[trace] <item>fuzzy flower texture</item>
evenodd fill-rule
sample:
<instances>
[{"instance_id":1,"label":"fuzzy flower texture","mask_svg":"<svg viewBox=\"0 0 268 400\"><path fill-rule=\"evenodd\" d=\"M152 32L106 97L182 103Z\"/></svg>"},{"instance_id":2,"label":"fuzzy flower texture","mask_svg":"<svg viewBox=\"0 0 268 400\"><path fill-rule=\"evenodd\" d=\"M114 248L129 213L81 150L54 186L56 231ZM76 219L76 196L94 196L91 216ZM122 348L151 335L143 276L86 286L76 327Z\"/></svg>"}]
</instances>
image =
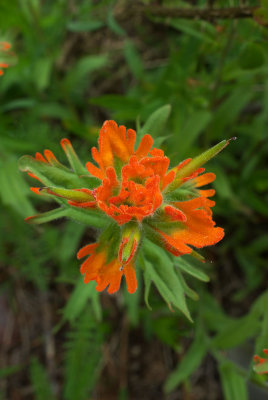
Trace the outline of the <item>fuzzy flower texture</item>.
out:
<instances>
[{"instance_id":1,"label":"fuzzy flower texture","mask_svg":"<svg viewBox=\"0 0 268 400\"><path fill-rule=\"evenodd\" d=\"M177 257L186 254L199 255L194 249L216 244L224 237L224 230L214 224L211 208L216 204L210 199L216 192L212 189L201 189L216 179L214 173L204 173L205 169L201 166L225 147L230 142L225 140L194 159L189 158L169 170L169 159L162 150L153 147L153 138L147 133L136 147L136 131L119 126L113 121L106 121L100 131L98 147L92 147L92 156L96 164L90 162L86 164L85 174L92 177L99 183L93 188L82 186L64 190L57 187L31 188L37 194L49 194L67 199L69 207L92 212L96 211L96 215L105 214L108 218L108 225L96 243L85 245L77 254L78 259L86 258L80 267L86 283L96 280L98 292L108 287L108 292L113 293L119 290L122 276L124 275L129 293L135 292L137 287L135 268L135 262L141 247L142 239L146 237ZM45 149L44 156L37 152L34 162L44 164L64 169L51 151ZM62 139L61 144L68 158L77 157L71 144L68 139ZM28 171L31 176L40 180L46 184L30 167ZM29 222L36 217L28 217ZM81 173L81 179L85 176Z\"/></svg>"}]
</instances>

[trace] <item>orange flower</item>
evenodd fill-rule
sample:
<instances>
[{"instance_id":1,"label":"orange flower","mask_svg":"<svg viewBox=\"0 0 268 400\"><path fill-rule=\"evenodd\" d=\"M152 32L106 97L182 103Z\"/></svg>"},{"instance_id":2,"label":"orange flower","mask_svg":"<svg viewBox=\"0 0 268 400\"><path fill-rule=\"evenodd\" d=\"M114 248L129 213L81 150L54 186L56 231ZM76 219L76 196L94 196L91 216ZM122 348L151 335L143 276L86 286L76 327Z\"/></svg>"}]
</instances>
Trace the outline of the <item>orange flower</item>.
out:
<instances>
[{"instance_id":1,"label":"orange flower","mask_svg":"<svg viewBox=\"0 0 268 400\"><path fill-rule=\"evenodd\" d=\"M137 286L135 271L133 264L129 262L123 270L117 258L110 261L107 260L108 256L106 248L97 243L87 245L80 249L77 255L78 260L88 255L88 257L81 266L80 270L82 275L84 275L84 282L87 283L90 281L94 280L98 283L96 289L99 291L103 291L108 285L108 293L112 294L119 289L121 282L122 275L125 275L127 286L129 293L135 293Z\"/></svg>"},{"instance_id":2,"label":"orange flower","mask_svg":"<svg viewBox=\"0 0 268 400\"><path fill-rule=\"evenodd\" d=\"M88 161L87 166L88 171L94 176L102 180L102 185L97 188L95 193L97 206L108 215L114 219L119 225L125 224L134 218L140 222L146 217L152 215L162 202L162 196L161 192L174 177L176 173L172 172L166 174L169 164L169 159L165 157L163 151L155 149L150 151L153 141L150 135L144 135L138 148L135 152L134 147L136 136L136 132L131 129L128 130L123 126L118 127L114 121L106 121L103 126L100 132L99 145L99 151L95 148L92 149L92 156L99 166L98 168Z\"/></svg>"},{"instance_id":3,"label":"orange flower","mask_svg":"<svg viewBox=\"0 0 268 400\"><path fill-rule=\"evenodd\" d=\"M37 152L35 158L25 160L22 168L35 178L46 184L46 174L52 177L64 178L68 188L61 187L57 182L53 187L31 188L35 193L52 195L67 199L69 205L85 213L101 213L108 217L107 227L100 237L98 243L86 245L78 253L78 259L88 256L80 268L86 283L93 280L97 281L97 290L102 291L108 286L108 293L114 293L119 289L122 276L125 276L128 290L131 294L136 290L137 284L135 272L135 263L144 235L177 257L192 253L193 249L215 244L223 238L224 230L214 225L211 208L216 204L208 198L216 194L213 189L199 189L215 180L215 173L204 173L202 165L226 146L228 141L223 142L194 159L187 159L169 171L169 160L161 149L152 148L153 140L149 134L145 135L135 151L136 131L119 126L113 121L106 121L100 131L99 148L92 148L92 154L97 166L90 162L86 164L87 170L83 167L68 139L62 139L61 144L72 167L72 171L63 166L49 149L44 151L44 156ZM86 186L88 178L100 182L93 187L83 187L84 181ZM41 219L35 217L27 220L32 223ZM49 220L54 217L49 214Z\"/></svg>"}]
</instances>

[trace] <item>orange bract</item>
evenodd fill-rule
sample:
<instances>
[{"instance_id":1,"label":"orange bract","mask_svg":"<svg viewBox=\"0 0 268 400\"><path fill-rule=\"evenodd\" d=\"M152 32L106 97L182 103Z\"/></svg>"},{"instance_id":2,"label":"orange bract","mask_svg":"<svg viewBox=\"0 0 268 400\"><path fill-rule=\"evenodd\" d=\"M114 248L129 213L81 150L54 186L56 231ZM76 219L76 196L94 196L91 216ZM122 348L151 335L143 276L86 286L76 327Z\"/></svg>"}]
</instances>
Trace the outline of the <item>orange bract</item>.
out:
<instances>
[{"instance_id":1,"label":"orange bract","mask_svg":"<svg viewBox=\"0 0 268 400\"><path fill-rule=\"evenodd\" d=\"M127 286L129 293L135 293L137 286L137 284L134 266L129 262L122 270L120 263L117 258L107 263L107 249L102 247L97 243L86 245L86 246L79 250L77 257L79 259L88 256L81 266L80 270L84 277L85 284L94 279L97 283L96 290L103 291L108 285L108 293L112 294L119 289L121 282L122 275L125 275Z\"/></svg>"},{"instance_id":2,"label":"orange bract","mask_svg":"<svg viewBox=\"0 0 268 400\"><path fill-rule=\"evenodd\" d=\"M224 230L218 227L214 227L215 223L212 219L210 209L207 212L207 201L211 201L203 197L200 197L187 201L172 203L175 209L174 216L178 216L177 220L184 222L179 226L171 229L171 233L165 233L158 229L155 230L160 234L166 249L176 256L184 254L188 254L192 252L192 248L187 245L190 245L199 248L206 246L215 244L223 238L224 234ZM165 209L167 215L170 215L170 211Z\"/></svg>"}]
</instances>

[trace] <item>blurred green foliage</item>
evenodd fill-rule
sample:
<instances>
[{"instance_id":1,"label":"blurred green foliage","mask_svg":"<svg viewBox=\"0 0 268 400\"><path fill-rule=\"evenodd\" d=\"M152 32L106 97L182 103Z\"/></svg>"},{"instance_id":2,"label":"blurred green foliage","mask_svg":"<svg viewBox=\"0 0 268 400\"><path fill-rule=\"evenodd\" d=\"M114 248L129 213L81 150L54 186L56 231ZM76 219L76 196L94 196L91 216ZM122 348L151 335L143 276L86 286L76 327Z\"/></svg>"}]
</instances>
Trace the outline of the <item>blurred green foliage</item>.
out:
<instances>
[{"instance_id":1,"label":"blurred green foliage","mask_svg":"<svg viewBox=\"0 0 268 400\"><path fill-rule=\"evenodd\" d=\"M98 130L105 119L110 118L137 130L139 134L152 133L156 146L162 146L174 165L186 158L197 154L223 139L238 137L207 168L217 174L215 217L218 225L225 227L226 237L216 247L203 251L204 256L215 263L207 263L201 272L199 263L189 272L186 256L176 270L181 278L185 271L205 282L210 275L211 283L190 281L196 292L187 291L194 300L198 292L199 302L190 301L190 310L195 323L186 322L183 316L165 309L158 295L140 287L135 295L118 296L118 307L127 314L132 328L140 327L148 341L154 336L178 353L179 363L164 383L164 391L168 393L184 383L191 392L191 376L209 353L216 361L225 400L249 399L247 387L249 379L264 387L264 379L253 372L249 361L254 353L260 354L263 348L268 346L268 317L267 264L265 260L268 238L264 228L268 213L267 200L268 179L265 158L268 148L267 133L268 111L268 32L265 23L267 2L263 0L255 18L237 19L221 19L210 21L153 16L142 11L142 5L153 3L149 1L140 2L141 8L125 1L12 0L0 3L0 24L2 37L11 42L18 61L0 79L0 179L1 219L0 261L2 272L1 294L7 294L11 305L19 280L30 291L45 293L56 291L62 284L69 293L68 300L61 302L61 315L52 325L66 330L60 389L52 386L44 363L32 354L25 362L34 399L60 398L86 400L97 384L100 367L101 347L108 335L107 324L112 326L108 308L103 319L101 304L94 287L82 284L75 255L81 242L94 237L95 232L85 232L85 227L69 221L38 227L27 226L22 218L50 208L50 203L40 204L17 168L17 158L49 147L61 161L58 142L63 137L70 138L84 162L90 159L90 147L96 144ZM150 133L155 111L161 107L170 115L164 130L164 121L158 121L159 130ZM192 6L183 1L165 1L159 3L169 6L206 7L208 2L199 0ZM21 365L8 365L0 370L2 377L19 374ZM238 348L249 355L242 367L232 356L232 350ZM238 0L212 2L216 7L241 5ZM158 274L153 254L152 259L146 267L149 274ZM246 6L257 6L259 1L244 1ZM145 308L142 298L144 289L146 302L152 310ZM176 302L176 287L169 295ZM57 397L59 389L64 397Z\"/></svg>"}]
</instances>

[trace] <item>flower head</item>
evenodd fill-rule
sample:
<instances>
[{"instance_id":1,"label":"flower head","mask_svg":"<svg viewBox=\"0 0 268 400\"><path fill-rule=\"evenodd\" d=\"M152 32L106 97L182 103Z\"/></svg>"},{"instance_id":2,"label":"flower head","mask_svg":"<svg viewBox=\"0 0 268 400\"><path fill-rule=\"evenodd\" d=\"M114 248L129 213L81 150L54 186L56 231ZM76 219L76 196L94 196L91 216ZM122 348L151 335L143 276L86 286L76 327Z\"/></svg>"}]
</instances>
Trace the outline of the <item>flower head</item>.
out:
<instances>
[{"instance_id":1,"label":"flower head","mask_svg":"<svg viewBox=\"0 0 268 400\"><path fill-rule=\"evenodd\" d=\"M169 170L169 159L161 149L153 148L153 138L148 134L144 136L136 148L136 131L118 125L113 121L106 121L100 132L98 147L92 147L92 157L96 164L87 161L86 168L80 162L70 142L66 139L61 140L61 144L72 167L72 171L63 166L49 150L45 150L44 156L37 152L35 158L25 156L20 168L46 185L42 188L31 188L38 195L55 196L63 202L66 207L71 205L71 210L77 210L73 217L79 219L83 212L85 220L95 215L99 218L106 217L106 228L100 236L97 243L87 245L78 252L78 258L87 257L81 267L81 272L84 276L85 284L93 280L97 282L97 290L102 291L108 286L108 293L114 293L119 289L122 276L125 276L128 290L131 294L136 290L137 284L135 272L135 264L145 236L173 255L196 254L193 248L200 248L217 243L225 236L223 229L215 226L211 209L215 203L209 198L216 193L213 189L201 189L215 179L215 173L205 173L202 165L226 146L229 141L223 141L198 157L181 162L178 166ZM28 222L44 222L44 218L33 216Z\"/></svg>"}]
</instances>

